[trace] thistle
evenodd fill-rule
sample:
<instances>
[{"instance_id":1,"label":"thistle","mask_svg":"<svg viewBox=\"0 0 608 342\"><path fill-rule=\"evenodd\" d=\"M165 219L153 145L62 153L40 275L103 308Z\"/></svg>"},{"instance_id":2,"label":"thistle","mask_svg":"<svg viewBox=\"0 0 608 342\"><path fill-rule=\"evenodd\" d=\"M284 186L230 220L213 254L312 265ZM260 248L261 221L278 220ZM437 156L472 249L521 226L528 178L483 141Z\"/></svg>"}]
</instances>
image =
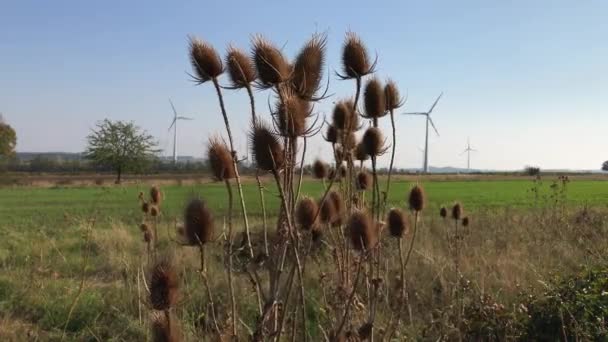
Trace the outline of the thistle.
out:
<instances>
[{"instance_id":1,"label":"thistle","mask_svg":"<svg viewBox=\"0 0 608 342\"><path fill-rule=\"evenodd\" d=\"M342 57L343 74L338 76L344 79L351 79L360 78L374 72L375 62L370 62L367 50L364 44L356 34L352 32L348 32L343 46Z\"/></svg>"},{"instance_id":2,"label":"thistle","mask_svg":"<svg viewBox=\"0 0 608 342\"><path fill-rule=\"evenodd\" d=\"M392 111L399 108L403 106L404 102L400 95L399 91L395 82L389 79L386 84L384 88L385 107L387 111Z\"/></svg>"},{"instance_id":3,"label":"thistle","mask_svg":"<svg viewBox=\"0 0 608 342\"><path fill-rule=\"evenodd\" d=\"M377 120L382 117L386 115L386 103L384 89L380 81L375 78L373 78L367 82L364 91L364 111L363 117L373 120L374 126L376 128L378 124Z\"/></svg>"},{"instance_id":4,"label":"thistle","mask_svg":"<svg viewBox=\"0 0 608 342\"><path fill-rule=\"evenodd\" d=\"M160 210L158 206L154 205L151 205L149 210L152 217L156 217L160 214Z\"/></svg>"},{"instance_id":5,"label":"thistle","mask_svg":"<svg viewBox=\"0 0 608 342\"><path fill-rule=\"evenodd\" d=\"M338 132L336 128L332 125L328 125L328 127L326 131L326 134L322 137L328 142L334 144L338 142Z\"/></svg>"},{"instance_id":6,"label":"thistle","mask_svg":"<svg viewBox=\"0 0 608 342\"><path fill-rule=\"evenodd\" d=\"M389 229L390 235L394 237L399 238L403 237L406 233L408 229L408 222L404 212L397 208L392 208L389 212L387 216L387 222Z\"/></svg>"},{"instance_id":7,"label":"thistle","mask_svg":"<svg viewBox=\"0 0 608 342\"><path fill-rule=\"evenodd\" d=\"M141 209L144 214L148 214L150 210L150 205L149 203L144 201L141 205Z\"/></svg>"},{"instance_id":8,"label":"thistle","mask_svg":"<svg viewBox=\"0 0 608 342\"><path fill-rule=\"evenodd\" d=\"M228 73L231 81L232 87L236 89L249 87L251 83L255 81L256 77L256 72L255 67L252 63L251 59L241 50L230 45L226 58L226 64L228 69Z\"/></svg>"},{"instance_id":9,"label":"thistle","mask_svg":"<svg viewBox=\"0 0 608 342\"><path fill-rule=\"evenodd\" d=\"M292 87L296 92L300 98L306 101L315 101L320 99L315 95L320 89L320 85L323 75L323 68L325 64L325 53L327 38L325 34L315 34L304 46L297 55L293 68L293 76L291 81Z\"/></svg>"},{"instance_id":10,"label":"thistle","mask_svg":"<svg viewBox=\"0 0 608 342\"><path fill-rule=\"evenodd\" d=\"M350 217L348 223L348 228L353 248L358 251L368 251L375 247L378 241L378 236L372 219L368 213L363 211L355 211Z\"/></svg>"},{"instance_id":11,"label":"thistle","mask_svg":"<svg viewBox=\"0 0 608 342\"><path fill-rule=\"evenodd\" d=\"M283 148L278 140L265 123L259 121L258 123L252 125L252 130L250 134L250 141L252 148L253 157L259 169L266 171L277 171L283 167L284 163L284 159Z\"/></svg>"},{"instance_id":12,"label":"thistle","mask_svg":"<svg viewBox=\"0 0 608 342\"><path fill-rule=\"evenodd\" d=\"M177 274L172 264L167 260L161 260L154 265L151 271L151 277L149 282L150 298L150 303L155 310L162 311L167 311L173 307L176 303L178 298L178 290L179 282Z\"/></svg>"},{"instance_id":13,"label":"thistle","mask_svg":"<svg viewBox=\"0 0 608 342\"><path fill-rule=\"evenodd\" d=\"M470 222L469 217L464 217L462 220L462 225L463 227L467 227L468 226Z\"/></svg>"},{"instance_id":14,"label":"thistle","mask_svg":"<svg viewBox=\"0 0 608 342\"><path fill-rule=\"evenodd\" d=\"M423 210L425 205L425 197L424 190L419 185L415 185L411 190L409 195L409 199L408 200L410 209L416 212L419 212Z\"/></svg>"},{"instance_id":15,"label":"thistle","mask_svg":"<svg viewBox=\"0 0 608 342\"><path fill-rule=\"evenodd\" d=\"M346 212L346 209L340 193L335 191L331 191L328 195L326 202L329 201L333 203L332 205L334 209L334 214L331 220L331 224L335 226L339 226L342 224L343 218Z\"/></svg>"},{"instance_id":16,"label":"thistle","mask_svg":"<svg viewBox=\"0 0 608 342\"><path fill-rule=\"evenodd\" d=\"M316 220L318 208L317 203L312 199L308 197L303 197L298 203L296 208L295 215L296 221L303 230L310 230L315 229L316 224Z\"/></svg>"},{"instance_id":17,"label":"thistle","mask_svg":"<svg viewBox=\"0 0 608 342\"><path fill-rule=\"evenodd\" d=\"M444 218L444 220L447 216L447 209L445 207L441 207L440 212L440 217Z\"/></svg>"},{"instance_id":18,"label":"thistle","mask_svg":"<svg viewBox=\"0 0 608 342\"><path fill-rule=\"evenodd\" d=\"M319 218L322 224L328 225L331 224L334 219L336 215L336 211L335 204L331 199L330 201L329 196L326 200L319 203Z\"/></svg>"},{"instance_id":19,"label":"thistle","mask_svg":"<svg viewBox=\"0 0 608 342\"><path fill-rule=\"evenodd\" d=\"M216 50L209 44L195 37L190 37L190 59L195 75L192 76L195 82L201 84L214 79L221 75L223 73L224 69L222 61Z\"/></svg>"},{"instance_id":20,"label":"thistle","mask_svg":"<svg viewBox=\"0 0 608 342\"><path fill-rule=\"evenodd\" d=\"M361 143L358 143L354 151L354 153L355 159L361 162L365 161L369 159L369 155L368 155L364 144L360 142Z\"/></svg>"},{"instance_id":21,"label":"thistle","mask_svg":"<svg viewBox=\"0 0 608 342\"><path fill-rule=\"evenodd\" d=\"M368 190L371 187L372 183L372 179L371 175L367 172L363 170L364 171L360 171L357 175L357 183L356 181L357 190L364 191Z\"/></svg>"},{"instance_id":22,"label":"thistle","mask_svg":"<svg viewBox=\"0 0 608 342\"><path fill-rule=\"evenodd\" d=\"M324 179L327 177L328 173L328 165L320 160L317 159L313 164L312 169L313 177L316 179Z\"/></svg>"},{"instance_id":23,"label":"thistle","mask_svg":"<svg viewBox=\"0 0 608 342\"><path fill-rule=\"evenodd\" d=\"M150 190L150 195L151 201L154 205L159 206L160 206L162 199L162 194L160 190L157 186L153 186Z\"/></svg>"},{"instance_id":24,"label":"thistle","mask_svg":"<svg viewBox=\"0 0 608 342\"><path fill-rule=\"evenodd\" d=\"M281 135L293 138L305 135L307 129L306 124L306 120L311 114L310 102L301 99L287 91L283 96L283 101L278 101L275 111L273 114L274 119Z\"/></svg>"},{"instance_id":25,"label":"thistle","mask_svg":"<svg viewBox=\"0 0 608 342\"><path fill-rule=\"evenodd\" d=\"M462 214L462 208L461 204L457 202L457 204L456 202L452 208L452 211L451 216L454 220L458 220L461 218Z\"/></svg>"},{"instance_id":26,"label":"thistle","mask_svg":"<svg viewBox=\"0 0 608 342\"><path fill-rule=\"evenodd\" d=\"M387 150L384 146L384 138L379 128L373 127L369 127L365 132L362 138L361 144L363 144L366 154L372 157L375 157L383 154Z\"/></svg>"},{"instance_id":27,"label":"thistle","mask_svg":"<svg viewBox=\"0 0 608 342\"><path fill-rule=\"evenodd\" d=\"M223 181L227 179L235 178L236 174L234 169L233 158L225 142L216 137L212 137L209 141L207 152L207 156L212 173L215 179L219 181Z\"/></svg>"},{"instance_id":28,"label":"thistle","mask_svg":"<svg viewBox=\"0 0 608 342\"><path fill-rule=\"evenodd\" d=\"M252 58L257 70L259 85L262 88L268 88L276 86L288 80L291 76L292 71L289 63L280 50L273 45L273 44L261 36L257 36L253 39Z\"/></svg>"},{"instance_id":29,"label":"thistle","mask_svg":"<svg viewBox=\"0 0 608 342\"><path fill-rule=\"evenodd\" d=\"M194 246L204 245L206 243L212 241L214 233L214 223L212 214L204 200L198 199L193 199L188 204L184 213L185 237L189 245Z\"/></svg>"},{"instance_id":30,"label":"thistle","mask_svg":"<svg viewBox=\"0 0 608 342\"><path fill-rule=\"evenodd\" d=\"M347 132L351 132L358 129L360 125L359 118L357 114L353 108L353 104L352 100L342 100L337 102L334 108L332 115L332 122L335 127L339 129Z\"/></svg>"},{"instance_id":31,"label":"thistle","mask_svg":"<svg viewBox=\"0 0 608 342\"><path fill-rule=\"evenodd\" d=\"M168 322L167 318L165 315L157 313L153 313L151 318L152 340L154 342L180 342L182 339L177 326L174 322Z\"/></svg>"}]
</instances>

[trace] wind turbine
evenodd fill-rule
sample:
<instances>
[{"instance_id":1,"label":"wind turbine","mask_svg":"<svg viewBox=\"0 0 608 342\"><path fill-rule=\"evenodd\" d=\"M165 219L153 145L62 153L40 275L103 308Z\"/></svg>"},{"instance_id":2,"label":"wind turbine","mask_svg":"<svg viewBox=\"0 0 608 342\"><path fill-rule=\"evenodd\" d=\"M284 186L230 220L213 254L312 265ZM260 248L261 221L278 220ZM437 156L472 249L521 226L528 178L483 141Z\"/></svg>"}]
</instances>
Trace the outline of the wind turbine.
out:
<instances>
[{"instance_id":1,"label":"wind turbine","mask_svg":"<svg viewBox=\"0 0 608 342\"><path fill-rule=\"evenodd\" d=\"M464 155L462 154L467 153L467 170L470 171L470 152L477 152L477 150L471 148L469 138L467 138L467 145L466 149L459 155Z\"/></svg>"},{"instance_id":2,"label":"wind turbine","mask_svg":"<svg viewBox=\"0 0 608 342\"><path fill-rule=\"evenodd\" d=\"M174 129L173 156L173 163L176 164L177 162L176 146L177 140L177 121L180 120L192 120L194 119L182 116L178 116L178 115L173 103L172 103L171 99L169 99L174 115L173 120L169 128L168 127L169 132L173 127Z\"/></svg>"},{"instance_id":3,"label":"wind turbine","mask_svg":"<svg viewBox=\"0 0 608 342\"><path fill-rule=\"evenodd\" d=\"M430 116L433 110L444 93L442 92L437 98L431 107L428 112L418 112L402 113L405 115L421 115L426 117L425 145L424 154L424 158L423 169L424 173L429 173L428 156L428 149L429 127L429 122L432 127L439 137L438 131L433 122Z\"/></svg>"}]
</instances>

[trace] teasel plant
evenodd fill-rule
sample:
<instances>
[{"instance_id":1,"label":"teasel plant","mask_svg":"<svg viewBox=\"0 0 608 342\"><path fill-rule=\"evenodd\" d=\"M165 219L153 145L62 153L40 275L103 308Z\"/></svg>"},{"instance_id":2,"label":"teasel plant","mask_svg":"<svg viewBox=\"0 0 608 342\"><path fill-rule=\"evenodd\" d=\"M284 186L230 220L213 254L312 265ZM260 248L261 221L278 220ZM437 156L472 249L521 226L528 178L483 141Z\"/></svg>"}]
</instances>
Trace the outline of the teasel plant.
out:
<instances>
[{"instance_id":1,"label":"teasel plant","mask_svg":"<svg viewBox=\"0 0 608 342\"><path fill-rule=\"evenodd\" d=\"M390 192L391 178L393 170L396 147L396 130L394 116L394 111L404 105L407 99L402 99L397 86L393 80L389 79L386 83L384 88L385 108L388 112L390 116L392 132L391 155L386 185L386 189L383 194L383 216L386 209L388 198Z\"/></svg>"},{"instance_id":2,"label":"teasel plant","mask_svg":"<svg viewBox=\"0 0 608 342\"><path fill-rule=\"evenodd\" d=\"M171 309L175 307L179 298L179 279L172 261L166 257L157 261L152 267L150 271L149 290L149 301L152 308L158 312L162 312L162 316L159 317L158 314L154 314L152 323L153 331L155 337L161 335L169 338L168 341L177 341L179 333L176 329L176 325L171 316Z\"/></svg>"},{"instance_id":3,"label":"teasel plant","mask_svg":"<svg viewBox=\"0 0 608 342\"><path fill-rule=\"evenodd\" d=\"M201 85L211 81L216 91L226 130L231 154L240 201L246 237L246 243L250 256L253 257L253 249L251 244L251 240L248 217L238 167L238 159L234 144L232 133L222 93L222 89L219 83L219 78L225 71L223 62L216 50L209 44L197 38L191 37L189 49L190 59L194 73L190 75L192 79L196 84Z\"/></svg>"}]
</instances>

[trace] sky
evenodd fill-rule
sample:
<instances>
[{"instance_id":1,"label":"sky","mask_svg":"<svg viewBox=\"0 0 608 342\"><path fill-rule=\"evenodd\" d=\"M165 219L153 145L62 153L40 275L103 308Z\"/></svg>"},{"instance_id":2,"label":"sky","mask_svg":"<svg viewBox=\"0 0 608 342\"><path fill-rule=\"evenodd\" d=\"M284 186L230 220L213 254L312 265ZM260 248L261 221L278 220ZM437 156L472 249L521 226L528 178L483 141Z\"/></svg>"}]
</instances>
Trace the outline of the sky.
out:
<instances>
[{"instance_id":1,"label":"sky","mask_svg":"<svg viewBox=\"0 0 608 342\"><path fill-rule=\"evenodd\" d=\"M408 100L397 116L396 167L420 168L424 143L424 118L399 114L406 111L425 111L441 92L445 93L432 114L440 135L430 134L429 157L431 166L466 167L466 155L461 155L469 138L476 151L470 155L472 168L511 171L531 164L546 169L598 169L608 157L605 129L608 123L608 2L604 1L364 1L284 1L272 0L216 2L206 1L58 1L0 0L0 111L17 132L19 152L65 151L78 153L86 147L86 137L99 119L131 120L157 138L166 155L172 154L172 133L167 130L173 117L168 99L172 99L179 113L195 119L178 125L178 155L204 156L209 135L226 133L215 93L210 83L198 86L189 80L188 35L193 35L212 43L223 56L229 43L249 51L252 35L260 33L275 43L291 59L314 32L324 32L328 35L327 62L330 91L334 96L314 106L319 115L330 117L333 101L354 95L355 82L338 80L333 71L341 71L340 54L346 31L355 31L378 58L377 77L394 79ZM225 91L227 109L238 149L245 155L249 117L248 97L245 91ZM318 136L310 140L306 159L329 158L331 147ZM257 112L268 119L269 91L257 91ZM390 133L390 119L380 120L385 133ZM379 165L388 165L389 155L379 158ZM229 83L225 74L219 82Z\"/></svg>"}]
</instances>

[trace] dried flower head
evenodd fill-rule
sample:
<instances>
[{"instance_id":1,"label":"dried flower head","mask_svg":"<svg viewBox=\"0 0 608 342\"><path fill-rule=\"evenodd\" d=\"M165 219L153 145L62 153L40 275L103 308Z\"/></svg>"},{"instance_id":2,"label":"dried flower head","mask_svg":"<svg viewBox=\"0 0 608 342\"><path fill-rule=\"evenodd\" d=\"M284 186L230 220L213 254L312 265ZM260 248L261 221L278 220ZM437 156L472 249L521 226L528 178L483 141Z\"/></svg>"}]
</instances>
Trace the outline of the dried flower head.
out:
<instances>
[{"instance_id":1,"label":"dried flower head","mask_svg":"<svg viewBox=\"0 0 608 342\"><path fill-rule=\"evenodd\" d=\"M160 210L158 206L154 205L150 205L150 215L153 217L155 217L159 215L160 214Z\"/></svg>"},{"instance_id":2,"label":"dried flower head","mask_svg":"<svg viewBox=\"0 0 608 342\"><path fill-rule=\"evenodd\" d=\"M342 225L346 211L345 205L339 192L335 191L331 191L328 195L327 201L331 201L335 210L334 215L331 220L331 225L338 226Z\"/></svg>"},{"instance_id":3,"label":"dried flower head","mask_svg":"<svg viewBox=\"0 0 608 342\"><path fill-rule=\"evenodd\" d=\"M360 142L361 143L358 143L354 151L354 155L356 160L361 161L365 161L369 159L369 155L368 155L364 144Z\"/></svg>"},{"instance_id":4,"label":"dried flower head","mask_svg":"<svg viewBox=\"0 0 608 342\"><path fill-rule=\"evenodd\" d=\"M461 218L463 210L461 204L457 202L454 205L452 208L452 217L454 220L458 220Z\"/></svg>"},{"instance_id":5,"label":"dried flower head","mask_svg":"<svg viewBox=\"0 0 608 342\"><path fill-rule=\"evenodd\" d=\"M255 67L249 57L241 50L230 45L226 58L226 63L231 82L233 88L243 88L249 86L256 78L256 74Z\"/></svg>"},{"instance_id":6,"label":"dried flower head","mask_svg":"<svg viewBox=\"0 0 608 342\"><path fill-rule=\"evenodd\" d=\"M228 179L234 178L236 173L234 167L233 159L229 149L225 142L217 137L210 137L207 152L208 161L213 175L216 180L221 181Z\"/></svg>"},{"instance_id":7,"label":"dried flower head","mask_svg":"<svg viewBox=\"0 0 608 342\"><path fill-rule=\"evenodd\" d=\"M377 156L381 155L386 151L386 147L384 147L384 138L379 128L373 127L369 127L365 132L362 138L361 142L363 145L368 156Z\"/></svg>"},{"instance_id":8,"label":"dried flower head","mask_svg":"<svg viewBox=\"0 0 608 342\"><path fill-rule=\"evenodd\" d=\"M195 81L201 84L217 77L223 73L224 69L222 61L219 55L211 45L195 37L190 37L190 59L195 74L193 77Z\"/></svg>"},{"instance_id":9,"label":"dried flower head","mask_svg":"<svg viewBox=\"0 0 608 342\"><path fill-rule=\"evenodd\" d=\"M150 190L150 196L152 203L158 206L161 204L162 198L162 194L160 190L157 186L153 186Z\"/></svg>"},{"instance_id":10,"label":"dried flower head","mask_svg":"<svg viewBox=\"0 0 608 342\"><path fill-rule=\"evenodd\" d=\"M462 224L465 228L466 227L468 226L470 222L469 217L464 217L462 220Z\"/></svg>"},{"instance_id":11,"label":"dried flower head","mask_svg":"<svg viewBox=\"0 0 608 342\"><path fill-rule=\"evenodd\" d=\"M147 230L143 232L143 236L144 242L148 243L152 242L153 238L153 234L152 231L148 230Z\"/></svg>"},{"instance_id":12,"label":"dried flower head","mask_svg":"<svg viewBox=\"0 0 608 342\"><path fill-rule=\"evenodd\" d=\"M292 82L292 86L300 98L309 101L317 100L316 95L320 88L320 84L323 77L323 69L325 62L325 53L327 38L325 34L315 34L304 46L295 59Z\"/></svg>"},{"instance_id":13,"label":"dried flower head","mask_svg":"<svg viewBox=\"0 0 608 342\"><path fill-rule=\"evenodd\" d=\"M355 211L350 217L348 224L349 232L352 244L355 250L362 251L368 251L376 246L378 241L378 236L376 226L373 222L368 212L360 211Z\"/></svg>"},{"instance_id":14,"label":"dried flower head","mask_svg":"<svg viewBox=\"0 0 608 342\"><path fill-rule=\"evenodd\" d=\"M139 225L140 231L144 232L148 230L149 230L149 226L144 222Z\"/></svg>"},{"instance_id":15,"label":"dried flower head","mask_svg":"<svg viewBox=\"0 0 608 342\"><path fill-rule=\"evenodd\" d=\"M423 210L425 205L425 196L424 191L421 186L417 185L415 185L411 190L409 195L409 199L408 200L410 209L418 212Z\"/></svg>"},{"instance_id":16,"label":"dried flower head","mask_svg":"<svg viewBox=\"0 0 608 342\"><path fill-rule=\"evenodd\" d=\"M286 81L291 77L291 66L280 50L267 40L261 36L258 35L253 39L252 58L256 67L259 80L260 87L265 88L270 88Z\"/></svg>"},{"instance_id":17,"label":"dried flower head","mask_svg":"<svg viewBox=\"0 0 608 342\"><path fill-rule=\"evenodd\" d=\"M295 215L296 221L303 230L310 230L314 228L316 224L317 213L318 209L317 203L312 199L308 197L303 197L298 203L296 209Z\"/></svg>"},{"instance_id":18,"label":"dried flower head","mask_svg":"<svg viewBox=\"0 0 608 342\"><path fill-rule=\"evenodd\" d=\"M441 207L440 211L440 215L442 218L446 218L447 216L447 209L445 207Z\"/></svg>"},{"instance_id":19,"label":"dried flower head","mask_svg":"<svg viewBox=\"0 0 608 342\"><path fill-rule=\"evenodd\" d=\"M138 200L143 201L144 199L144 195L143 191L140 191L138 195Z\"/></svg>"},{"instance_id":20,"label":"dried flower head","mask_svg":"<svg viewBox=\"0 0 608 342\"><path fill-rule=\"evenodd\" d=\"M150 204L147 202L143 202L141 206L141 209L143 213L148 214L150 210Z\"/></svg>"},{"instance_id":21,"label":"dried flower head","mask_svg":"<svg viewBox=\"0 0 608 342\"><path fill-rule=\"evenodd\" d=\"M276 110L274 114L274 119L282 136L294 137L303 136L306 131L306 120L311 114L310 102L301 99L287 91L283 96L284 102L278 101L276 106Z\"/></svg>"},{"instance_id":22,"label":"dried flower head","mask_svg":"<svg viewBox=\"0 0 608 342\"><path fill-rule=\"evenodd\" d=\"M320 200L319 207L320 212L319 214L319 218L322 224L331 224L334 219L336 215L336 211L335 204L328 196L321 204Z\"/></svg>"},{"instance_id":23,"label":"dried flower head","mask_svg":"<svg viewBox=\"0 0 608 342\"><path fill-rule=\"evenodd\" d=\"M153 308L160 311L169 310L176 302L178 298L178 292L179 280L174 267L171 262L166 259L162 259L156 262L151 271L151 275L149 283L150 297L150 302Z\"/></svg>"},{"instance_id":24,"label":"dried flower head","mask_svg":"<svg viewBox=\"0 0 608 342\"><path fill-rule=\"evenodd\" d=\"M386 103L386 110L391 111L400 108L403 104L403 100L400 95L398 88L395 82L389 79L386 84L384 90L385 99Z\"/></svg>"},{"instance_id":25,"label":"dried flower head","mask_svg":"<svg viewBox=\"0 0 608 342\"><path fill-rule=\"evenodd\" d=\"M312 241L316 243L317 242L322 238L323 233L320 227L320 226L316 225L311 231L311 237Z\"/></svg>"},{"instance_id":26,"label":"dried flower head","mask_svg":"<svg viewBox=\"0 0 608 342\"><path fill-rule=\"evenodd\" d=\"M342 164L344 165L341 165L339 169L340 173L340 177L342 178L346 178L348 170L346 166L346 165Z\"/></svg>"},{"instance_id":27,"label":"dried flower head","mask_svg":"<svg viewBox=\"0 0 608 342\"><path fill-rule=\"evenodd\" d=\"M386 103L384 89L380 81L376 78L371 78L367 83L364 90L364 107L365 111L364 116L366 118L377 120L377 119L386 115Z\"/></svg>"},{"instance_id":28,"label":"dried flower head","mask_svg":"<svg viewBox=\"0 0 608 342\"><path fill-rule=\"evenodd\" d=\"M340 141L343 148L347 150L352 152L355 148L357 144L357 141L356 136L354 132L351 132L344 135L342 135Z\"/></svg>"},{"instance_id":29,"label":"dried flower head","mask_svg":"<svg viewBox=\"0 0 608 342\"><path fill-rule=\"evenodd\" d=\"M184 226L186 242L190 245L197 246L212 241L214 232L214 225L213 216L205 201L198 199L192 199L187 206L184 213Z\"/></svg>"},{"instance_id":30,"label":"dried flower head","mask_svg":"<svg viewBox=\"0 0 608 342\"><path fill-rule=\"evenodd\" d=\"M359 117L355 111L353 107L354 105L352 100L341 100L336 103L332 115L332 125L341 130L345 130L350 132L354 131L358 129L360 125L359 121Z\"/></svg>"},{"instance_id":31,"label":"dried flower head","mask_svg":"<svg viewBox=\"0 0 608 342\"><path fill-rule=\"evenodd\" d=\"M361 191L365 191L370 188L371 188L372 182L373 182L372 177L369 173L364 170L360 171L357 175L357 180L356 185L357 189Z\"/></svg>"},{"instance_id":32,"label":"dried flower head","mask_svg":"<svg viewBox=\"0 0 608 342\"><path fill-rule=\"evenodd\" d=\"M348 32L343 46L342 59L343 71L344 75L340 75L343 79L358 78L374 72L375 63L371 63L369 59L367 50L364 44L356 34L352 32Z\"/></svg>"},{"instance_id":33,"label":"dried flower head","mask_svg":"<svg viewBox=\"0 0 608 342\"><path fill-rule=\"evenodd\" d=\"M151 322L152 336L152 342L179 342L182 340L180 330L174 319L170 320L168 323L165 313L156 312L152 314Z\"/></svg>"},{"instance_id":34,"label":"dried flower head","mask_svg":"<svg viewBox=\"0 0 608 342\"><path fill-rule=\"evenodd\" d=\"M404 236L408 229L408 222L404 212L397 208L392 208L389 212L387 216L387 222L391 236L395 237L400 238Z\"/></svg>"},{"instance_id":35,"label":"dried flower head","mask_svg":"<svg viewBox=\"0 0 608 342\"><path fill-rule=\"evenodd\" d=\"M320 160L316 159L318 160L315 160L312 167L313 177L316 179L324 179L327 177L328 173L328 165Z\"/></svg>"},{"instance_id":36,"label":"dried flower head","mask_svg":"<svg viewBox=\"0 0 608 342\"><path fill-rule=\"evenodd\" d=\"M325 135L324 138L327 142L334 144L338 142L338 130L332 125L328 125L328 127Z\"/></svg>"},{"instance_id":37,"label":"dried flower head","mask_svg":"<svg viewBox=\"0 0 608 342\"><path fill-rule=\"evenodd\" d=\"M283 148L277 138L263 121L258 120L258 122L252 125L252 130L250 134L250 145L252 148L252 154L258 168L265 171L278 171L283 167L284 161Z\"/></svg>"}]
</instances>

